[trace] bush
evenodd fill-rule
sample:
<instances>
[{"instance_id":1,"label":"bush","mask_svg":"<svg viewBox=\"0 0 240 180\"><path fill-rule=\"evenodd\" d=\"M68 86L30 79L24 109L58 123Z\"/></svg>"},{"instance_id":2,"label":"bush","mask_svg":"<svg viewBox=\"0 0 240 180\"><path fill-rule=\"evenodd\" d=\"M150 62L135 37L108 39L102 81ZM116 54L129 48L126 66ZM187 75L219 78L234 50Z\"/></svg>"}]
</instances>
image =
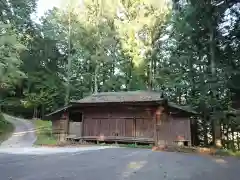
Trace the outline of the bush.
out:
<instances>
[{"instance_id":1,"label":"bush","mask_svg":"<svg viewBox=\"0 0 240 180\"><path fill-rule=\"evenodd\" d=\"M13 132L14 128L14 126L10 123L4 119L3 115L0 113L0 143L7 139L11 134Z\"/></svg>"}]
</instances>

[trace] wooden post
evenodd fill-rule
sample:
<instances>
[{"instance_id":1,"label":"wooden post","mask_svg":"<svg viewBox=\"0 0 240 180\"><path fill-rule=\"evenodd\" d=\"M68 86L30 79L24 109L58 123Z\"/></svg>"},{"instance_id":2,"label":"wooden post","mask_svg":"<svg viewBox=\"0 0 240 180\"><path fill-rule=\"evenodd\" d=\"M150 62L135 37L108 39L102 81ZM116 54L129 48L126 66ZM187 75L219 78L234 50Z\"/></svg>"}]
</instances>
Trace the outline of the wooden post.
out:
<instances>
[{"instance_id":1,"label":"wooden post","mask_svg":"<svg viewBox=\"0 0 240 180\"><path fill-rule=\"evenodd\" d=\"M60 120L60 142L65 142L66 140L66 136L68 132L69 115L69 114L65 112L62 116Z\"/></svg>"},{"instance_id":2,"label":"wooden post","mask_svg":"<svg viewBox=\"0 0 240 180\"><path fill-rule=\"evenodd\" d=\"M134 116L134 138L136 138L136 133L137 135L136 130L136 118Z\"/></svg>"},{"instance_id":3,"label":"wooden post","mask_svg":"<svg viewBox=\"0 0 240 180\"><path fill-rule=\"evenodd\" d=\"M157 123L157 118L156 111L153 116L153 120L154 132L154 143L156 147L157 145L157 141L158 143L157 136L157 128L156 121Z\"/></svg>"},{"instance_id":4,"label":"wooden post","mask_svg":"<svg viewBox=\"0 0 240 180\"><path fill-rule=\"evenodd\" d=\"M81 117L82 115L81 119L82 117L81 128L81 137L85 136L84 135L84 115L82 111Z\"/></svg>"},{"instance_id":5,"label":"wooden post","mask_svg":"<svg viewBox=\"0 0 240 180\"><path fill-rule=\"evenodd\" d=\"M154 141L156 146L160 145L159 144L158 133L159 122L161 121L161 116L164 109L162 106L159 106L156 111L154 115Z\"/></svg>"}]
</instances>

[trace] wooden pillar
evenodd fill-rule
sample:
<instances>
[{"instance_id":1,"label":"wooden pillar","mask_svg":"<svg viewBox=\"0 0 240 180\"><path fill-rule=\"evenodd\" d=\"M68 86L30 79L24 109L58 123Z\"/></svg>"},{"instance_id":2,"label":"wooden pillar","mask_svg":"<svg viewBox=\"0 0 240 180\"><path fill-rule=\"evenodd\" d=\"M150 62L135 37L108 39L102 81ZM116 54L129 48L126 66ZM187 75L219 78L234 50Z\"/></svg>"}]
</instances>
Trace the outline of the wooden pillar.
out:
<instances>
[{"instance_id":1,"label":"wooden pillar","mask_svg":"<svg viewBox=\"0 0 240 180\"><path fill-rule=\"evenodd\" d=\"M154 143L156 147L157 145L157 125L156 124L157 120L157 116L156 111L153 116L153 120L154 132Z\"/></svg>"},{"instance_id":2,"label":"wooden pillar","mask_svg":"<svg viewBox=\"0 0 240 180\"><path fill-rule=\"evenodd\" d=\"M82 116L81 129L81 137L85 136L84 135L84 114L82 112Z\"/></svg>"},{"instance_id":3,"label":"wooden pillar","mask_svg":"<svg viewBox=\"0 0 240 180\"><path fill-rule=\"evenodd\" d=\"M69 123L69 116L67 112L65 112L62 116L60 122L60 134L59 132L60 136L59 140L60 142L64 142L66 141L66 137L68 133Z\"/></svg>"},{"instance_id":4,"label":"wooden pillar","mask_svg":"<svg viewBox=\"0 0 240 180\"><path fill-rule=\"evenodd\" d=\"M159 144L159 139L158 135L159 127L161 123L160 124L161 120L161 116L164 109L162 106L160 106L156 109L156 113L155 111L153 122L154 120L154 141L156 146L160 145Z\"/></svg>"}]
</instances>

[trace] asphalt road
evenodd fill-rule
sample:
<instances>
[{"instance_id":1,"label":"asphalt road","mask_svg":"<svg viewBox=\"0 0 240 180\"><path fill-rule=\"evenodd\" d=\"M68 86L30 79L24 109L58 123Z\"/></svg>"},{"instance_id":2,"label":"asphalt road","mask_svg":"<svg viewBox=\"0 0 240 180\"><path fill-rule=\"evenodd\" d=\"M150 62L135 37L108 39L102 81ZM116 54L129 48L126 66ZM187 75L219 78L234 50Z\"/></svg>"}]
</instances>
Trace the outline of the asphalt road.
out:
<instances>
[{"instance_id":1,"label":"asphalt road","mask_svg":"<svg viewBox=\"0 0 240 180\"><path fill-rule=\"evenodd\" d=\"M0 151L0 179L3 180L204 180L239 180L240 170L240 160L232 158L217 158L188 154L161 152L152 152L151 150L141 149L115 148L99 147L61 148L37 148L31 147L35 140L34 127L30 121L4 115L6 119L15 125L15 130L12 137L1 144Z\"/></svg>"},{"instance_id":2,"label":"asphalt road","mask_svg":"<svg viewBox=\"0 0 240 180\"><path fill-rule=\"evenodd\" d=\"M49 154L41 155L14 154L0 153L0 172L2 180L76 180L216 180L239 180L240 170L240 161L233 158L228 158L222 159L210 157L187 154L163 152L152 152L151 150L141 149L113 148L107 148L109 149L93 150L95 151L89 150L83 151L79 150L74 152Z\"/></svg>"},{"instance_id":3,"label":"asphalt road","mask_svg":"<svg viewBox=\"0 0 240 180\"><path fill-rule=\"evenodd\" d=\"M7 140L2 143L0 148L7 148L11 147L12 148L27 147L31 147L35 141L36 139L34 131L34 126L30 121L19 118L14 117L4 114L5 119L13 124L15 128L13 133L11 137Z\"/></svg>"}]
</instances>

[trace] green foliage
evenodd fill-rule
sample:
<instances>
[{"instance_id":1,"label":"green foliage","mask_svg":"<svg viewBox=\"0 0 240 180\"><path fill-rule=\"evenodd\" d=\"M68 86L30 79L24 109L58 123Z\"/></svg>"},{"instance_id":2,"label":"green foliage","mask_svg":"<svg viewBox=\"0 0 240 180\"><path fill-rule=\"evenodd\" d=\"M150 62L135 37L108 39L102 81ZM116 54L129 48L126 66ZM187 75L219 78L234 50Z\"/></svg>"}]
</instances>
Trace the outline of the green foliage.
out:
<instances>
[{"instance_id":1,"label":"green foliage","mask_svg":"<svg viewBox=\"0 0 240 180\"><path fill-rule=\"evenodd\" d=\"M19 41L15 32L10 25L6 24L5 24L0 21L0 90L8 89L10 87L18 82L18 80L25 77L25 74L19 69L22 62L20 58L19 59L19 54L24 48L24 47Z\"/></svg>"},{"instance_id":2,"label":"green foliage","mask_svg":"<svg viewBox=\"0 0 240 180\"><path fill-rule=\"evenodd\" d=\"M240 152L238 151L235 152L231 150L221 149L217 150L215 153L215 155L222 156L231 156L240 157Z\"/></svg>"},{"instance_id":3,"label":"green foliage","mask_svg":"<svg viewBox=\"0 0 240 180\"><path fill-rule=\"evenodd\" d=\"M183 105L189 104L202 115L198 122L198 130L201 141L207 142L207 134L212 133L212 122L221 119L215 116L221 112L233 108L233 99L239 97L239 84L238 79L240 71L239 59L240 55L239 36L240 12L238 4L234 1L207 0L201 3L197 0L185 1L172 1L172 7L164 1L144 0L95 0L84 0L79 7L79 1L68 0L63 7L50 10L41 18L41 24L37 24L29 18L35 10L36 0L5 0L0 4L0 8L6 10L0 12L0 102L4 110L13 109L27 109L38 117L63 105L68 97L68 89L70 93L70 99L79 99L94 92L103 91L142 90L148 89L165 92L171 100Z\"/></svg>"},{"instance_id":4,"label":"green foliage","mask_svg":"<svg viewBox=\"0 0 240 180\"><path fill-rule=\"evenodd\" d=\"M0 112L0 143L7 139L12 132L13 132L14 128L12 124L5 120L2 114Z\"/></svg>"}]
</instances>

